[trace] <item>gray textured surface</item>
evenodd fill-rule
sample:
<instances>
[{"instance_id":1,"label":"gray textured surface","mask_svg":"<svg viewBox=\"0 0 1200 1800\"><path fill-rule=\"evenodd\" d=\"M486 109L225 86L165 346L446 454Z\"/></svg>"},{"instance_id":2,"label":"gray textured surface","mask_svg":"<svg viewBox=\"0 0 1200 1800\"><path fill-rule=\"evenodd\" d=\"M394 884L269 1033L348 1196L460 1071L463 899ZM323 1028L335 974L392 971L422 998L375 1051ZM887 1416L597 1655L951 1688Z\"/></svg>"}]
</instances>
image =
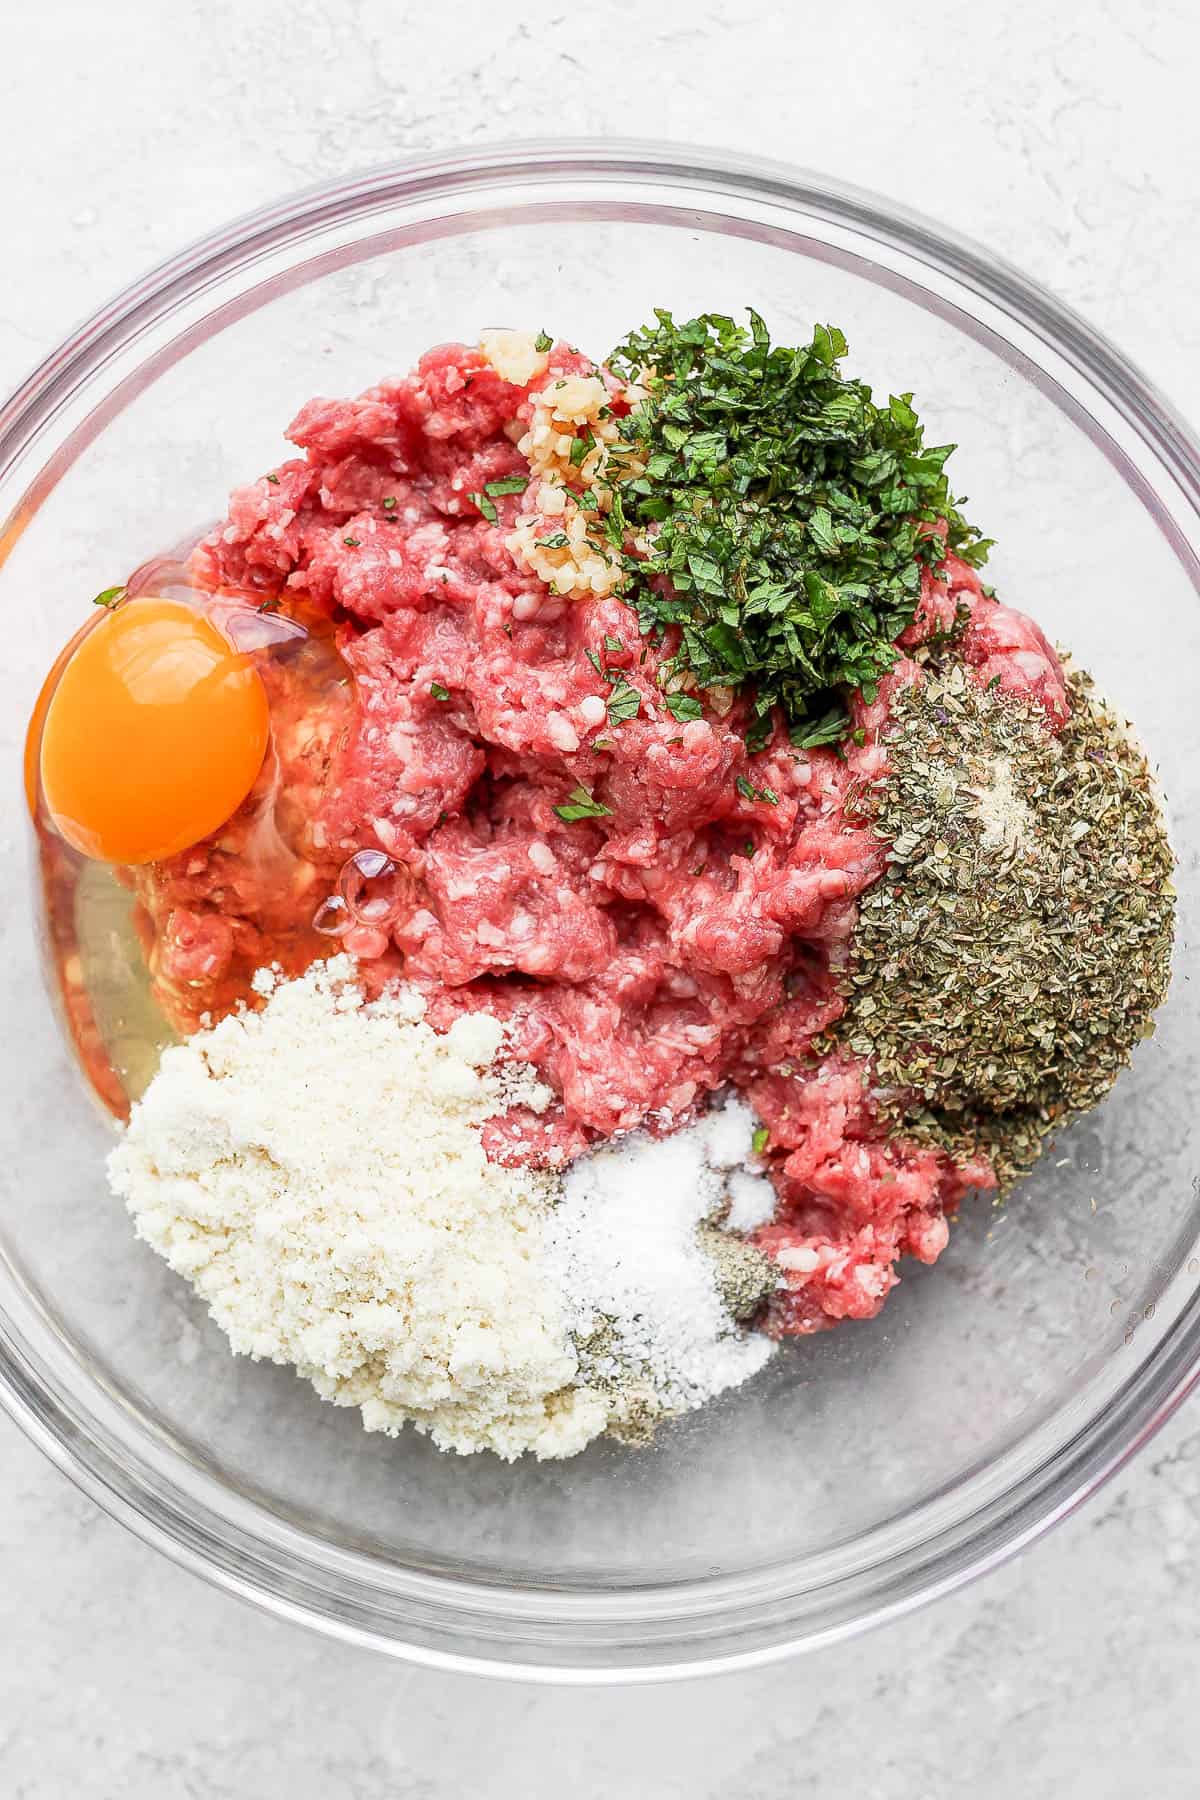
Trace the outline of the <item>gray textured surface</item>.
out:
<instances>
[{"instance_id":1,"label":"gray textured surface","mask_svg":"<svg viewBox=\"0 0 1200 1800\"><path fill-rule=\"evenodd\" d=\"M429 14L381 0L333 8L315 4L46 0L10 26L0 83L7 196L5 278L0 297L0 381L9 381L109 291L173 246L282 189L409 148L573 128L712 140L822 166L936 213L997 247L1053 285L1139 358L1192 417L1200 416L1200 197L1194 180L1200 141L1192 83L1200 26L1185 5L946 6L718 7L710 0L546 9L524 26L520 9L459 3ZM0 1790L12 1796L203 1800L254 1795L390 1797L604 1795L772 1800L831 1791L871 1800L957 1795L1191 1795L1200 1783L1195 1562L1200 1546L1200 1432L1193 1414L1184 1413L1080 1518L991 1580L880 1635L776 1670L658 1691L562 1694L426 1674L338 1648L245 1611L175 1570L109 1523L4 1423L0 1436Z\"/></svg>"}]
</instances>

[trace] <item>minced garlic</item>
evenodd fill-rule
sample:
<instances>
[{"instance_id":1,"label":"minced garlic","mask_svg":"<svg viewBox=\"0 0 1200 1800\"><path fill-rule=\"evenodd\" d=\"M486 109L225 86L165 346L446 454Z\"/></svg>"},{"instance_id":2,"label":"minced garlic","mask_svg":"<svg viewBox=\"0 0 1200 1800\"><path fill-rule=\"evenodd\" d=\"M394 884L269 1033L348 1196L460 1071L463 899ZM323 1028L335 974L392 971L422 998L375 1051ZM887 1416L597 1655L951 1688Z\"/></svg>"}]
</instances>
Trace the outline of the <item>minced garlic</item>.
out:
<instances>
[{"instance_id":1,"label":"minced garlic","mask_svg":"<svg viewBox=\"0 0 1200 1800\"><path fill-rule=\"evenodd\" d=\"M589 532L590 518L579 506L569 489L548 479L540 483L534 494L535 511L523 513L505 540L514 557L550 586L555 593L566 596L607 595L617 590L625 572L615 548L595 539Z\"/></svg>"},{"instance_id":2,"label":"minced garlic","mask_svg":"<svg viewBox=\"0 0 1200 1800\"><path fill-rule=\"evenodd\" d=\"M601 522L611 510L613 489L617 482L641 471L641 466L616 449L622 442L618 425L610 415L613 394L599 374L556 376L533 397L530 424L516 446L528 460L533 477L528 491L533 505L520 515L506 542L514 557L562 596L609 595L621 585L625 575L620 549L605 537ZM624 397L636 402L642 391L630 387Z\"/></svg>"},{"instance_id":3,"label":"minced garlic","mask_svg":"<svg viewBox=\"0 0 1200 1800\"><path fill-rule=\"evenodd\" d=\"M524 387L536 376L544 372L549 364L548 352L537 350L534 336L530 333L498 328L484 331L481 335L479 347L482 354L502 379L514 385Z\"/></svg>"}]
</instances>

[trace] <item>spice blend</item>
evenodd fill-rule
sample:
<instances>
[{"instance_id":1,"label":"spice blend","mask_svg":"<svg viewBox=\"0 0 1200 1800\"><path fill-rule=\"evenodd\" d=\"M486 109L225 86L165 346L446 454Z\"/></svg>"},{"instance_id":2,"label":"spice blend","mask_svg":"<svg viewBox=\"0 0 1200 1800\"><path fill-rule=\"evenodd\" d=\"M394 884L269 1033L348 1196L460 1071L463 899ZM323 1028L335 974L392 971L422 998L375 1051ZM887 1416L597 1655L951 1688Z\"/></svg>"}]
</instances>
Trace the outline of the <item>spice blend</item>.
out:
<instances>
[{"instance_id":1,"label":"spice blend","mask_svg":"<svg viewBox=\"0 0 1200 1800\"><path fill-rule=\"evenodd\" d=\"M1099 1102L1152 1024L1168 986L1174 914L1173 860L1151 771L1139 745L1082 672L1068 673L1071 718L1056 736L1036 705L975 684L961 660L946 652L923 679L895 696L885 737L888 771L859 797L858 811L891 847L887 877L864 896L840 988L848 1003L835 1038L873 1064L878 1110L898 1130L958 1155L984 1153L1004 1186L1033 1164L1048 1133Z\"/></svg>"}]
</instances>

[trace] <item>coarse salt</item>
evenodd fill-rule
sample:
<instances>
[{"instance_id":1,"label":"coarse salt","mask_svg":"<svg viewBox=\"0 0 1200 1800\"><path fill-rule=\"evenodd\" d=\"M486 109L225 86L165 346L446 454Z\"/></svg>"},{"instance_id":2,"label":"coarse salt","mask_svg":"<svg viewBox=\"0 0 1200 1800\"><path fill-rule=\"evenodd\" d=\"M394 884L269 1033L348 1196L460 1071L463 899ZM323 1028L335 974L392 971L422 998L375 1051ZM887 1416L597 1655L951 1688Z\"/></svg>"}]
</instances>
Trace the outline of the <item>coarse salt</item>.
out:
<instances>
[{"instance_id":1,"label":"coarse salt","mask_svg":"<svg viewBox=\"0 0 1200 1800\"><path fill-rule=\"evenodd\" d=\"M755 1374L770 1357L773 1346L763 1335L738 1331L721 1301L713 1265L698 1243L697 1228L720 1208L725 1185L722 1172L713 1166L710 1132L724 1155L731 1155L736 1123L713 1115L659 1140L639 1131L574 1163L564 1175L562 1196L548 1223L549 1259L566 1300L569 1320L580 1348L582 1377L605 1386L644 1386L664 1413L688 1411Z\"/></svg>"}]
</instances>

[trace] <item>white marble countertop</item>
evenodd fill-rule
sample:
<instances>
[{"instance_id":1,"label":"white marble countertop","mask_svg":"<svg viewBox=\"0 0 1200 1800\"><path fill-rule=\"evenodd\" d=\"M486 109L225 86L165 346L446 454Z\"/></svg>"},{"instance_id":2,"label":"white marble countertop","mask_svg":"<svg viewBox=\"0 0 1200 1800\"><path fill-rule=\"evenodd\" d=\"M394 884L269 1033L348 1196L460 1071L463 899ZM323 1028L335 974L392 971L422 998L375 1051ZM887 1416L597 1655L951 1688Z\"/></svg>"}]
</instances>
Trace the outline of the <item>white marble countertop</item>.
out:
<instances>
[{"instance_id":1,"label":"white marble countertop","mask_svg":"<svg viewBox=\"0 0 1200 1800\"><path fill-rule=\"evenodd\" d=\"M0 297L0 385L16 380L81 315L159 256L241 210L296 185L413 149L563 130L715 141L826 169L936 214L996 247L1056 289L1138 359L1193 419L1200 418L1200 111L1194 95L1200 13L1166 0L893 6L881 0L848 0L839 8L686 0L595 0L591 7L496 5L470 0L417 10L398 0L174 0L40 0L9 19L0 79L6 190L4 282ZM0 1790L18 1800L240 1800L241 1796L430 1800L459 1794L645 1800L794 1800L819 1792L881 1800L935 1797L1193 1795L1200 1786L1200 1587L1200 1417L1192 1406L1077 1518L987 1582L868 1639L763 1672L659 1690L558 1692L434 1674L342 1648L247 1610L182 1573L110 1522L0 1419ZM836 1779L822 1772L846 1745L850 1758Z\"/></svg>"}]
</instances>

